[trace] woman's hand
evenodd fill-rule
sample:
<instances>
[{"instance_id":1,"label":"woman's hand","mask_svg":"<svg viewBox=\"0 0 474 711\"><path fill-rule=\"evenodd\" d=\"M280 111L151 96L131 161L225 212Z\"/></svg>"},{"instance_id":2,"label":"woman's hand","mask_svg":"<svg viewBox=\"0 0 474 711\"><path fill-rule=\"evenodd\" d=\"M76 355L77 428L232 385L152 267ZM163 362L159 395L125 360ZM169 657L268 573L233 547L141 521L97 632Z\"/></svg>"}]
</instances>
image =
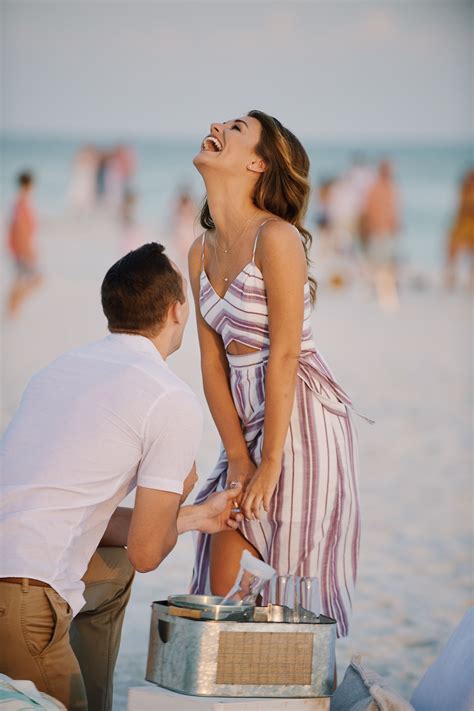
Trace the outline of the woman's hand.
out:
<instances>
[{"instance_id":1,"label":"woman's hand","mask_svg":"<svg viewBox=\"0 0 474 711\"><path fill-rule=\"evenodd\" d=\"M229 460L227 473L226 488L231 488L231 485L235 487L235 483L239 483L242 487L235 499L235 505L238 506L246 489L246 487L256 472L256 465L249 456L236 459Z\"/></svg>"},{"instance_id":2,"label":"woman's hand","mask_svg":"<svg viewBox=\"0 0 474 711\"><path fill-rule=\"evenodd\" d=\"M268 512L271 500L281 473L281 464L262 462L255 472L252 478L248 484L242 497L241 506L242 511L245 517L250 520L259 519L262 505L265 511Z\"/></svg>"}]
</instances>

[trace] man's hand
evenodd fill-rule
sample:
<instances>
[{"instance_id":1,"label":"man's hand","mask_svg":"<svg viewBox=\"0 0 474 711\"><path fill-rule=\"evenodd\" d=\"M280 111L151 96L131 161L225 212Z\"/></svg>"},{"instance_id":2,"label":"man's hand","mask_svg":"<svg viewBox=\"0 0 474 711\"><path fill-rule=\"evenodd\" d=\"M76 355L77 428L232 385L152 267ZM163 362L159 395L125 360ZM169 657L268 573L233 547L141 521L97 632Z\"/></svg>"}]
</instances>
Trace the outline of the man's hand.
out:
<instances>
[{"instance_id":1,"label":"man's hand","mask_svg":"<svg viewBox=\"0 0 474 711\"><path fill-rule=\"evenodd\" d=\"M183 493L180 500L180 506L184 503L194 488L195 485L198 480L198 478L195 461L191 470L187 476L184 482L183 489Z\"/></svg>"},{"instance_id":2,"label":"man's hand","mask_svg":"<svg viewBox=\"0 0 474 711\"><path fill-rule=\"evenodd\" d=\"M199 519L196 528L202 532L212 534L231 529L237 529L243 518L242 514L232 512L232 508L234 499L239 496L242 488L240 484L234 488L230 489L210 495L206 501L201 504L195 506L199 513Z\"/></svg>"}]
</instances>

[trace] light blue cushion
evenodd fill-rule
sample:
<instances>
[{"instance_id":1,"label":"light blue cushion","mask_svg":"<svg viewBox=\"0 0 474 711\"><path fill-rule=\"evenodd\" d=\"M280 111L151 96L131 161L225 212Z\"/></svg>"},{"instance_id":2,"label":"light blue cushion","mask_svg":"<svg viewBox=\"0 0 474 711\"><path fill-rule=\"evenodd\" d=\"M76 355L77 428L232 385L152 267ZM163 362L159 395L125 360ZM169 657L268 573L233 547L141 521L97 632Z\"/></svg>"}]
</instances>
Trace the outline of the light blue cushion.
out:
<instances>
[{"instance_id":1,"label":"light blue cushion","mask_svg":"<svg viewBox=\"0 0 474 711\"><path fill-rule=\"evenodd\" d=\"M474 707L474 608L470 608L448 641L438 657L422 678L412 696L411 702L416 711L473 711Z\"/></svg>"},{"instance_id":2,"label":"light blue cushion","mask_svg":"<svg viewBox=\"0 0 474 711\"><path fill-rule=\"evenodd\" d=\"M363 667L359 656L353 656L345 674L343 680L332 697L330 707L331 711L414 711L412 705L387 685L379 675L369 669Z\"/></svg>"},{"instance_id":3,"label":"light blue cushion","mask_svg":"<svg viewBox=\"0 0 474 711\"><path fill-rule=\"evenodd\" d=\"M14 680L4 674L0 673L0 708L10 711L27 711L30 709L33 711L66 711L65 706L50 696L46 694L39 692L33 682L26 680Z\"/></svg>"}]
</instances>

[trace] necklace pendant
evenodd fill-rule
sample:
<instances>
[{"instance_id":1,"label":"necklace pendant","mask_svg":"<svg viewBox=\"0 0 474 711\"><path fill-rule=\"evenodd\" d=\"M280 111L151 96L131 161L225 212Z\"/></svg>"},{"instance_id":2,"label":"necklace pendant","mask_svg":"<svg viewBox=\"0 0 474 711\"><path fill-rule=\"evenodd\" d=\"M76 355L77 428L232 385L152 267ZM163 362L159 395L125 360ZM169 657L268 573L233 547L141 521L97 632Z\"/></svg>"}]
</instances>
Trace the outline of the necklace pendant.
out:
<instances>
[{"instance_id":1,"label":"necklace pendant","mask_svg":"<svg viewBox=\"0 0 474 711\"><path fill-rule=\"evenodd\" d=\"M228 277L223 277L224 282L228 282Z\"/></svg>"},{"instance_id":2,"label":"necklace pendant","mask_svg":"<svg viewBox=\"0 0 474 711\"><path fill-rule=\"evenodd\" d=\"M228 249L224 249L224 253L228 253Z\"/></svg>"}]
</instances>

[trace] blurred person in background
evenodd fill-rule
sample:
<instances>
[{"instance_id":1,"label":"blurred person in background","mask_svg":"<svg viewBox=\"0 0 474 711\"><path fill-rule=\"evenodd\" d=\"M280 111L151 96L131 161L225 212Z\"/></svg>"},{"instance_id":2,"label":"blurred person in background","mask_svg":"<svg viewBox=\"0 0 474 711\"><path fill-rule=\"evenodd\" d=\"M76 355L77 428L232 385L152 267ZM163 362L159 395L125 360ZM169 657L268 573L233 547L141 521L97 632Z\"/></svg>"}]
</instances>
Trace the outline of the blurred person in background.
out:
<instances>
[{"instance_id":1,"label":"blurred person in background","mask_svg":"<svg viewBox=\"0 0 474 711\"><path fill-rule=\"evenodd\" d=\"M376 171L373 166L368 163L362 154L356 153L353 158L353 162L348 175L349 181L352 186L356 205L356 213L355 236L360 253L364 254L367 246L367 236L363 217L364 213L364 209L369 191L374 183L376 176Z\"/></svg>"},{"instance_id":2,"label":"blurred person in background","mask_svg":"<svg viewBox=\"0 0 474 711\"><path fill-rule=\"evenodd\" d=\"M204 232L195 240L189 254L189 271L195 302L205 396L223 443L218 463L196 500L200 501L236 481L243 485L243 495L236 498L246 518L237 531L198 536L192 593L225 595L234 583L243 549L271 564L279 575L304 575L320 578L322 611L337 620L338 636L348 635L358 562L360 519L358 488L358 454L350 401L315 346L311 328L312 304L315 299L315 283L308 273L308 256L312 237L303 225L310 194L308 155L298 139L276 119L260 111L252 111L239 119L212 124L193 162L206 183L206 199L199 219Z\"/></svg>"},{"instance_id":3,"label":"blurred person in background","mask_svg":"<svg viewBox=\"0 0 474 711\"><path fill-rule=\"evenodd\" d=\"M105 173L105 199L107 206L115 212L119 212L127 195L132 189L132 181L136 168L136 162L135 155L131 147L127 145L117 145L108 155Z\"/></svg>"},{"instance_id":4,"label":"blurred person in background","mask_svg":"<svg viewBox=\"0 0 474 711\"><path fill-rule=\"evenodd\" d=\"M333 181L325 188L325 208L327 224L329 228L326 232L325 239L325 257L329 285L335 288L346 286L353 280L356 251L355 237L358 218L358 206L357 193L354 187L350 171L347 171Z\"/></svg>"},{"instance_id":5,"label":"blurred person in background","mask_svg":"<svg viewBox=\"0 0 474 711\"><path fill-rule=\"evenodd\" d=\"M74 160L69 191L67 201L71 208L77 213L82 214L89 214L95 205L95 186L98 158L97 150L92 146L85 146L77 152Z\"/></svg>"},{"instance_id":6,"label":"blurred person in background","mask_svg":"<svg viewBox=\"0 0 474 711\"><path fill-rule=\"evenodd\" d=\"M400 227L398 194L393 175L391 164L386 159L379 163L377 175L367 195L362 215L367 244L366 251L369 274L375 290L378 302L383 309L390 310L396 310L399 306L399 299L397 281L397 237Z\"/></svg>"},{"instance_id":7,"label":"blurred person in background","mask_svg":"<svg viewBox=\"0 0 474 711\"><path fill-rule=\"evenodd\" d=\"M187 271L187 258L189 250L195 238L194 227L197 216L197 207L190 190L186 187L181 187L178 191L173 206L170 223L170 229L172 241L177 262L181 269Z\"/></svg>"},{"instance_id":8,"label":"blurred person in background","mask_svg":"<svg viewBox=\"0 0 474 711\"><path fill-rule=\"evenodd\" d=\"M42 280L38 265L38 251L36 238L38 222L36 211L32 199L32 193L35 183L34 175L29 172L23 172L17 177L18 191L12 213L8 233L8 247L13 259L15 274L14 281L7 298L7 315L15 316L24 300L38 287Z\"/></svg>"},{"instance_id":9,"label":"blurred person in background","mask_svg":"<svg viewBox=\"0 0 474 711\"><path fill-rule=\"evenodd\" d=\"M99 150L97 152L97 161L95 177L95 192L96 204L100 205L105 202L106 198L107 184L107 174L110 157L109 151Z\"/></svg>"},{"instance_id":10,"label":"blurred person in background","mask_svg":"<svg viewBox=\"0 0 474 711\"><path fill-rule=\"evenodd\" d=\"M469 170L465 176L460 186L458 210L453 224L448 236L447 255L446 278L446 286L450 288L454 287L456 280L456 269L458 265L460 257L464 255L468 257L469 261L469 286L471 290L474 289L474 170Z\"/></svg>"},{"instance_id":11,"label":"blurred person in background","mask_svg":"<svg viewBox=\"0 0 474 711\"><path fill-rule=\"evenodd\" d=\"M329 285L333 288L338 288L346 285L350 279L346 273L344 245L341 249L340 234L334 224L334 207L333 202L334 188L337 183L338 178L331 178L322 181L316 191L316 222L318 229L319 241L317 245L317 257L320 275L324 275Z\"/></svg>"},{"instance_id":12,"label":"blurred person in background","mask_svg":"<svg viewBox=\"0 0 474 711\"><path fill-rule=\"evenodd\" d=\"M318 229L321 242L321 257L331 252L332 247L331 242L331 230L332 226L329 205L331 188L334 182L333 178L326 178L320 182L319 186L316 187L316 216L315 221Z\"/></svg>"},{"instance_id":13,"label":"blurred person in background","mask_svg":"<svg viewBox=\"0 0 474 711\"><path fill-rule=\"evenodd\" d=\"M142 246L147 240L148 236L146 231L137 218L136 212L138 199L137 193L128 187L124 194L119 214L120 222L120 242L119 251L122 256Z\"/></svg>"}]
</instances>

